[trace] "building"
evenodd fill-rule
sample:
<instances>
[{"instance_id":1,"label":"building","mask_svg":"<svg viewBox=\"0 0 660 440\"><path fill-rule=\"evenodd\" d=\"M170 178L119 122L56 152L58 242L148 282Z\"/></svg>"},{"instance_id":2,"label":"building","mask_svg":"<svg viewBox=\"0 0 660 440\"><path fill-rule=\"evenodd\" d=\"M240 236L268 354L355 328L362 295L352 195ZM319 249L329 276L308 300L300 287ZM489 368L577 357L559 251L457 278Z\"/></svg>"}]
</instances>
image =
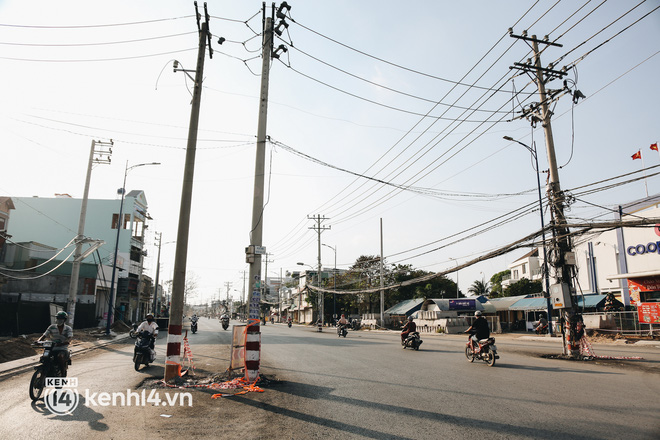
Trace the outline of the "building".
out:
<instances>
[{"instance_id":1,"label":"building","mask_svg":"<svg viewBox=\"0 0 660 440\"><path fill-rule=\"evenodd\" d=\"M116 245L117 249L116 298L115 302L116 318L128 321L139 321L150 309L151 284L143 273L145 252L144 241L149 217L147 211L148 206L144 191L134 190L125 195L122 213L123 218L119 220L120 200L88 199L84 236L106 242L97 250L101 261L95 260L96 254L91 255L82 262L102 266L97 272L95 291L96 313L101 313L101 320L107 315L107 305L109 301L109 287ZM59 250L70 246L71 251L67 250L55 259L66 260L69 253L73 250L72 241L77 235L82 199L75 199L67 195L58 195L52 198L30 197L11 197L14 207L7 230L13 243L35 243ZM8 267L21 263L18 253L19 245L15 245L13 251L8 246L4 253L3 263ZM66 298L60 298L59 294L53 299L59 303L66 303ZM10 293L3 289L1 293ZM82 294L80 286L78 294ZM120 224L119 234L117 228Z\"/></svg>"},{"instance_id":2,"label":"building","mask_svg":"<svg viewBox=\"0 0 660 440\"><path fill-rule=\"evenodd\" d=\"M539 257L539 248L535 248L515 261L509 264L510 275L505 275L502 279L502 287L504 288L525 278L531 281L541 280L543 276L542 271L543 259Z\"/></svg>"},{"instance_id":3,"label":"building","mask_svg":"<svg viewBox=\"0 0 660 440\"><path fill-rule=\"evenodd\" d=\"M653 226L619 228L596 233L584 237L575 243L575 252L578 277L578 292L586 294L603 294L612 293L626 306L646 302L660 302L660 223ZM620 206L615 219L631 220L641 218L660 218L660 195L650 197Z\"/></svg>"}]
</instances>

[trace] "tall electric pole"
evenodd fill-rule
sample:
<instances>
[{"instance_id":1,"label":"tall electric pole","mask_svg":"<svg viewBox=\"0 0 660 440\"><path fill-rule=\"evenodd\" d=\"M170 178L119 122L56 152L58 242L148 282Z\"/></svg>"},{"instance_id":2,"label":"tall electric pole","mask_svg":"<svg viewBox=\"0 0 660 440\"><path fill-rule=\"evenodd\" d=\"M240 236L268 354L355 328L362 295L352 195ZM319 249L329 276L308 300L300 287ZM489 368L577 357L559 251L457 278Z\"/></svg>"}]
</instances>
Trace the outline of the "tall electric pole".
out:
<instances>
[{"instance_id":1,"label":"tall electric pole","mask_svg":"<svg viewBox=\"0 0 660 440\"><path fill-rule=\"evenodd\" d=\"M230 289L232 285L232 283L230 282L225 282L224 284L226 288L226 306L227 312L230 312Z\"/></svg>"},{"instance_id":2,"label":"tall electric pole","mask_svg":"<svg viewBox=\"0 0 660 440\"><path fill-rule=\"evenodd\" d=\"M384 318L384 265L383 258L384 260L383 249L383 225L382 218L380 218L380 326L384 328L385 327Z\"/></svg>"},{"instance_id":3,"label":"tall electric pole","mask_svg":"<svg viewBox=\"0 0 660 440\"><path fill-rule=\"evenodd\" d=\"M322 266L321 259L321 248L322 244L321 239L321 233L325 230L331 229L331 226L324 226L320 223L328 219L317 214L316 218L308 216L308 219L315 220L316 224L308 229L313 229L317 232L318 246L318 263L317 286L321 287ZM318 331L322 332L324 321L324 294L319 289L317 292L318 315Z\"/></svg>"},{"instance_id":4,"label":"tall electric pole","mask_svg":"<svg viewBox=\"0 0 660 440\"><path fill-rule=\"evenodd\" d=\"M103 142L93 140L91 145L83 197L81 204L81 208L77 235L71 274L67 306L67 310L71 327L73 328L74 324L75 311L77 300L80 266L82 262L81 258L87 207L92 168L94 164L110 164L112 151L113 142Z\"/></svg>"},{"instance_id":5,"label":"tall electric pole","mask_svg":"<svg viewBox=\"0 0 660 440\"><path fill-rule=\"evenodd\" d=\"M194 2L199 33L199 43L188 137L186 152L180 210L176 245L170 315L169 322L165 371L165 382L180 375L182 331L188 243L196 147L201 99L203 72L207 39L209 43L209 55L212 59L212 50L210 45L209 16L206 3L204 3L205 21L200 25L200 15L197 9L197 2ZM175 72L179 63L175 61Z\"/></svg>"},{"instance_id":6,"label":"tall electric pole","mask_svg":"<svg viewBox=\"0 0 660 440\"><path fill-rule=\"evenodd\" d=\"M553 236L550 263L554 270L555 285L550 287L556 291L567 292L568 307L563 309L563 317L562 336L564 340L564 354L568 354L572 357L579 357L579 336L578 323L581 318L578 314L572 286L572 269L567 260L571 254L572 247L569 232L564 214L565 197L560 185L551 122L552 113L549 109L548 102L554 100L556 96L565 91L566 87L547 93L545 84L551 80L564 78L567 69L555 70L552 64L548 68L543 68L540 57L539 43L549 46L563 47L562 45L551 42L547 36L542 40L533 35L529 37L524 33L520 36L516 35L510 30L511 37L523 40L531 45L534 55L533 63L529 59L527 64L515 63L514 68L530 73L538 88L540 104L533 104L530 109L524 111L525 116L531 117L532 123L540 121L544 130L549 171L549 179L547 191L550 207L553 229ZM568 336L564 328L568 327ZM547 296L552 293L546 292Z\"/></svg>"},{"instance_id":7,"label":"tall electric pole","mask_svg":"<svg viewBox=\"0 0 660 440\"><path fill-rule=\"evenodd\" d=\"M264 208L265 148L267 129L267 116L270 60L279 56L273 49L273 33L282 26L288 26L284 21L284 9L291 9L285 2L281 3L276 15L281 21L275 29L273 23L275 12L273 3L271 18L266 18L266 7L264 1L263 10L262 66L259 115L258 120L252 217L250 232L250 245L246 251L246 260L249 265L248 306L248 323L246 331L246 362L245 375L249 381L254 382L259 378L260 356L260 330L259 313L262 283L261 268L262 240ZM278 49L286 50L283 45Z\"/></svg>"}]
</instances>

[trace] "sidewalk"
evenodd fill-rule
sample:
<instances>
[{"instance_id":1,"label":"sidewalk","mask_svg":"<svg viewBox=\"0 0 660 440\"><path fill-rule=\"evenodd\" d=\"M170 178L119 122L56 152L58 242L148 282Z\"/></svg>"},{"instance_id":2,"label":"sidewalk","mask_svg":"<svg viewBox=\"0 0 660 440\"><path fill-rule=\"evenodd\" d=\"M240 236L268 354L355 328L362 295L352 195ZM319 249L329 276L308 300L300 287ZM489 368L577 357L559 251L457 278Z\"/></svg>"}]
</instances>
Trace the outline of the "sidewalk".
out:
<instances>
[{"instance_id":1,"label":"sidewalk","mask_svg":"<svg viewBox=\"0 0 660 440\"><path fill-rule=\"evenodd\" d=\"M39 364L41 353L36 355L2 363L0 363L0 380L3 380L11 375L24 372ZM129 333L124 333L122 334L117 334L113 339L105 340L99 340L92 342L81 342L71 347L70 349L72 357L101 347L123 341L129 338Z\"/></svg>"}]
</instances>

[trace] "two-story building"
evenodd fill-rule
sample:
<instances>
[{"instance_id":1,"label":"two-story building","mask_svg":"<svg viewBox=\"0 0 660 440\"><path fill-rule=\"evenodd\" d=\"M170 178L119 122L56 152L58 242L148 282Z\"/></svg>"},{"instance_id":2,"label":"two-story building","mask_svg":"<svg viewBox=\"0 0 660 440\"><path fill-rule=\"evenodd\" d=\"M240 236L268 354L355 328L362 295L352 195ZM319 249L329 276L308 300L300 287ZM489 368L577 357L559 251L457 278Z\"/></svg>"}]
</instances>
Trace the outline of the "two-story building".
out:
<instances>
[{"instance_id":1,"label":"two-story building","mask_svg":"<svg viewBox=\"0 0 660 440\"><path fill-rule=\"evenodd\" d=\"M140 320L150 309L151 287L147 285L151 280L144 277L143 270L146 253L144 244L146 223L149 218L147 211L148 206L144 191L134 190L125 195L124 199L121 220L119 216L121 200L88 199L84 236L105 242L98 250L98 254L92 254L83 261L105 267L98 271L104 276L98 276L95 295L98 316L103 320L107 315L111 281L108 268L114 265L116 248L115 319L130 321ZM73 250L72 240L77 234L82 199L76 199L67 195L58 195L52 198L34 197L11 197L14 207L7 231L18 249L21 243L38 243L56 249L62 249L68 246ZM14 255L5 250L4 264L9 267L14 264ZM67 250L55 258L59 260L66 260L71 251ZM66 303L66 299L55 295L54 302ZM10 294L3 288L2 294ZM100 261L96 260L96 255L100 256Z\"/></svg>"}]
</instances>

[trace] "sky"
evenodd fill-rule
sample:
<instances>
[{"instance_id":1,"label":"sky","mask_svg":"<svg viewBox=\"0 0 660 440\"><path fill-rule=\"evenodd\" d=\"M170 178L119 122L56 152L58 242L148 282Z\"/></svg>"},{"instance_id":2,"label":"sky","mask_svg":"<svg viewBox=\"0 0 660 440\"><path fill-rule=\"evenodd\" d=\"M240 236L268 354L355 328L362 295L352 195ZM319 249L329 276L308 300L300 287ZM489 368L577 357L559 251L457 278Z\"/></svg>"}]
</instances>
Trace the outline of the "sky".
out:
<instances>
[{"instance_id":1,"label":"sky","mask_svg":"<svg viewBox=\"0 0 660 440\"><path fill-rule=\"evenodd\" d=\"M270 65L263 244L269 253L268 278L316 264L318 244L312 216L323 216L322 266L346 269L362 255L381 254L381 221L385 261L435 272L444 271L540 229L535 170L528 150L502 136L538 147L541 172L548 169L543 128L521 117L522 109L539 100L532 78L510 67L531 57L530 46L508 34L547 36L562 47L542 45L542 66L568 67L565 78L568 91L580 90L586 97L575 104L569 93L552 102L552 127L561 187L576 197L566 212L570 221L611 219L615 206L660 192L657 169L648 170L646 179L589 192L579 187L630 173L611 184L642 176L641 169L660 165L660 155L648 147L659 140L660 2L656 1L418 1L289 1L288 26L274 44L288 48ZM114 141L111 164L94 166L89 198L116 199L127 166L158 161L162 165L138 167L128 172L126 190L145 190L152 219L147 234L146 274L156 277L156 234L162 233L161 280L172 278L185 154L191 110L192 81L182 72L172 72L174 59L186 70L195 70L198 41L194 2L176 0L89 2L0 0L0 58L1 62L0 141L3 154L0 195L52 197L59 192L82 198L91 141ZM222 296L240 297L251 222L261 65L262 1L207 1L214 57L206 55L193 188L187 270L198 286L197 304ZM525 253L524 249L463 269L457 275L463 294L475 280L488 279ZM561 80L548 82L547 89L563 89ZM100 249L103 257L112 253L112 243ZM630 158L640 149L643 161Z\"/></svg>"}]
</instances>

